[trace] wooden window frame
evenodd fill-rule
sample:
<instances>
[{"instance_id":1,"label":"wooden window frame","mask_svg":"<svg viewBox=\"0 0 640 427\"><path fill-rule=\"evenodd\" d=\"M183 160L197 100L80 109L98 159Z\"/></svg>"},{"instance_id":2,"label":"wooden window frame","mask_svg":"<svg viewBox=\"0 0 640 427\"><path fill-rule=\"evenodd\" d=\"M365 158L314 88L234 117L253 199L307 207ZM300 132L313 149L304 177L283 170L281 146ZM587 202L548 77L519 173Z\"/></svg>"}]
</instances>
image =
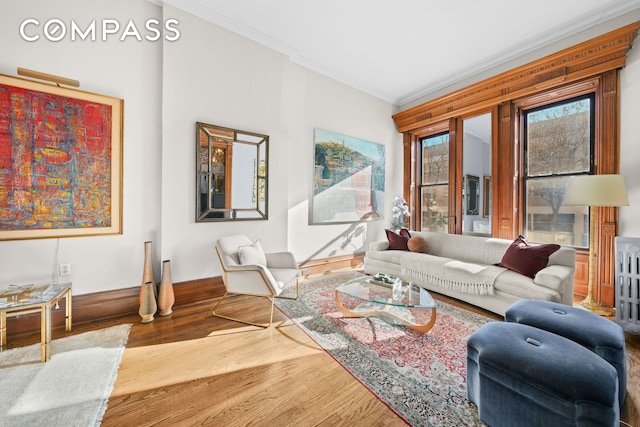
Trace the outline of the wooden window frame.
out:
<instances>
[{"instance_id":1,"label":"wooden window frame","mask_svg":"<svg viewBox=\"0 0 640 427\"><path fill-rule=\"evenodd\" d=\"M461 166L461 135L457 135L461 118L494 110L492 144L492 236L513 239L522 231L522 178L519 173L521 144L519 107L561 100L561 96L575 96L577 88L595 92L596 121L595 125L594 170L595 174L618 173L620 156L619 131L619 70L625 65L626 55L637 35L640 25L640 21L590 40L401 112L393 116L397 129L403 134L404 160L404 194L412 212L412 228L420 229L417 206L418 196L417 192L419 140L423 137L450 129L450 160L455 163L450 166L450 189L458 188L458 170ZM618 227L617 208L598 208L597 240L596 247L597 254L595 298L601 303L612 306L614 302L614 277L613 246ZM576 294L586 294L588 263L585 251L578 250L574 290ZM450 193L450 213L449 228L451 233L459 232L455 216L461 208L461 192Z\"/></svg>"}]
</instances>

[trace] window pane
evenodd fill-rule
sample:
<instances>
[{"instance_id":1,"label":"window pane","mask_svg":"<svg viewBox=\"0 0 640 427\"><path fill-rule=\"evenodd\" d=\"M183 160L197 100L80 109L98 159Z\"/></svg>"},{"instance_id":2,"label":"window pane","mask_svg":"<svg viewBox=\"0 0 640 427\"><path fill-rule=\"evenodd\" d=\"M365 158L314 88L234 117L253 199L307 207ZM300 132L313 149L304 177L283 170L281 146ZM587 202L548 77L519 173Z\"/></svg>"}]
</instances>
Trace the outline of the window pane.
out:
<instances>
[{"instance_id":1,"label":"window pane","mask_svg":"<svg viewBox=\"0 0 640 427\"><path fill-rule=\"evenodd\" d=\"M449 171L449 134L441 134L422 139L422 184L424 185L448 183Z\"/></svg>"},{"instance_id":2,"label":"window pane","mask_svg":"<svg viewBox=\"0 0 640 427\"><path fill-rule=\"evenodd\" d=\"M527 175L532 176L584 172L590 172L590 156L591 146L590 142L591 128L591 98L582 99L526 113L527 131Z\"/></svg>"},{"instance_id":3,"label":"window pane","mask_svg":"<svg viewBox=\"0 0 640 427\"><path fill-rule=\"evenodd\" d=\"M422 187L421 198L422 203L421 208L421 227L422 231L428 231L448 233L448 217L449 195L449 185L435 185L437 186Z\"/></svg>"},{"instance_id":4,"label":"window pane","mask_svg":"<svg viewBox=\"0 0 640 427\"><path fill-rule=\"evenodd\" d=\"M581 247L588 247L588 226L589 214L588 207L563 205L568 177L548 178L529 179L526 184L526 228L528 241L542 243L556 243L562 245Z\"/></svg>"}]
</instances>

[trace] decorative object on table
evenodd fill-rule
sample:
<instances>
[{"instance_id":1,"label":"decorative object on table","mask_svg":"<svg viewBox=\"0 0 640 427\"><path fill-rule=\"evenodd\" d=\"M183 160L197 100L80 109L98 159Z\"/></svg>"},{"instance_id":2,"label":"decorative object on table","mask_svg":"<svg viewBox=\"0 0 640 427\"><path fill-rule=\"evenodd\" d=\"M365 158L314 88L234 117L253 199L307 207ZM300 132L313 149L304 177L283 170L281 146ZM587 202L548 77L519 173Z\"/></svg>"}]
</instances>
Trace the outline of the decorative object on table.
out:
<instances>
[{"instance_id":1,"label":"decorative object on table","mask_svg":"<svg viewBox=\"0 0 640 427\"><path fill-rule=\"evenodd\" d=\"M152 282L145 282L142 287L139 300L140 306L138 312L142 320L140 321L143 323L149 323L154 320L154 316L157 310L157 305L153 289L156 285Z\"/></svg>"},{"instance_id":2,"label":"decorative object on table","mask_svg":"<svg viewBox=\"0 0 640 427\"><path fill-rule=\"evenodd\" d=\"M175 297L172 283L171 272L171 267L170 260L163 260L162 276L158 294L158 302L159 314L161 316L166 316L172 313L172 307L175 301Z\"/></svg>"},{"instance_id":3,"label":"decorative object on table","mask_svg":"<svg viewBox=\"0 0 640 427\"><path fill-rule=\"evenodd\" d=\"M378 273L370 279L370 282L376 284L383 286L389 287L393 287L396 282L401 281L401 279L395 276L389 274L383 273Z\"/></svg>"},{"instance_id":4,"label":"decorative object on table","mask_svg":"<svg viewBox=\"0 0 640 427\"><path fill-rule=\"evenodd\" d=\"M629 202L623 175L614 174L602 174L598 175L583 175L571 177L568 182L563 205L588 206L590 211L589 246L589 261L588 292L586 298L578 304L597 314L610 315L608 311L595 300L594 293L595 267L596 257L595 251L597 214L597 207L611 207L628 206Z\"/></svg>"},{"instance_id":5,"label":"decorative object on table","mask_svg":"<svg viewBox=\"0 0 640 427\"><path fill-rule=\"evenodd\" d=\"M0 299L5 299L9 302L16 302L26 300L41 298L51 286L50 284L42 285L37 285L31 284L29 285L24 285L20 286L16 285L9 285L7 289L0 290Z\"/></svg>"},{"instance_id":6,"label":"decorative object on table","mask_svg":"<svg viewBox=\"0 0 640 427\"><path fill-rule=\"evenodd\" d=\"M8 138L2 145L7 148L6 157L3 150L3 173L0 179L0 188L10 188L0 200L0 211L4 213L0 240L26 239L118 234L122 233L121 217L122 211L122 99L115 98L23 79L0 75L0 114L3 118L3 129L14 129L2 134Z\"/></svg>"},{"instance_id":7,"label":"decorative object on table","mask_svg":"<svg viewBox=\"0 0 640 427\"><path fill-rule=\"evenodd\" d=\"M392 229L399 229L409 226L409 219L411 215L406 201L403 197L397 196L393 199L392 214Z\"/></svg>"},{"instance_id":8,"label":"decorative object on table","mask_svg":"<svg viewBox=\"0 0 640 427\"><path fill-rule=\"evenodd\" d=\"M310 206L309 223L314 224L348 223L381 219L384 215L385 149L384 145L315 128L314 132L315 152L315 166L313 180L313 196Z\"/></svg>"},{"instance_id":9,"label":"decorative object on table","mask_svg":"<svg viewBox=\"0 0 640 427\"><path fill-rule=\"evenodd\" d=\"M466 397L466 339L482 325L493 320L487 317L438 301L437 306L439 319L428 334L421 334L401 326L396 326L376 318L344 318L336 307L335 290L337 286L362 275L356 272L344 272L306 280L301 286L299 300L277 300L276 305L327 352L376 396L410 425L480 426L477 409Z\"/></svg>"},{"instance_id":10,"label":"decorative object on table","mask_svg":"<svg viewBox=\"0 0 640 427\"><path fill-rule=\"evenodd\" d=\"M63 337L52 341L53 355L48 363L36 363L39 359L41 351L41 343L11 349L0 352L0 388L2 395L0 402L0 426L25 426L45 425L54 426L99 426L107 407L107 402L116 382L119 367L129 335L131 324L122 324L116 326Z\"/></svg>"}]
</instances>

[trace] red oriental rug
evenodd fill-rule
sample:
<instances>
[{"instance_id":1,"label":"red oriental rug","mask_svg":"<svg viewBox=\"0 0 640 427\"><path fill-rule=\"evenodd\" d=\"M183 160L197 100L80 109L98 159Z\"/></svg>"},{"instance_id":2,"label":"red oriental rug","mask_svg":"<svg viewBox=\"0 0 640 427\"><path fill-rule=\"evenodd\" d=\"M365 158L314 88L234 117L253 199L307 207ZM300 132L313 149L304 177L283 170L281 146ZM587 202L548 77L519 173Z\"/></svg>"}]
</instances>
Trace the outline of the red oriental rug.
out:
<instances>
[{"instance_id":1,"label":"red oriental rug","mask_svg":"<svg viewBox=\"0 0 640 427\"><path fill-rule=\"evenodd\" d=\"M437 319L434 327L427 334L421 334L404 327L391 325L378 319L344 318L335 304L335 287L359 275L353 272L330 275L301 282L299 300L288 300L276 299L276 305L354 376L409 424L419 426L483 426L479 420L476 406L467 399L466 386L466 340L478 328L492 319L437 301Z\"/></svg>"}]
</instances>

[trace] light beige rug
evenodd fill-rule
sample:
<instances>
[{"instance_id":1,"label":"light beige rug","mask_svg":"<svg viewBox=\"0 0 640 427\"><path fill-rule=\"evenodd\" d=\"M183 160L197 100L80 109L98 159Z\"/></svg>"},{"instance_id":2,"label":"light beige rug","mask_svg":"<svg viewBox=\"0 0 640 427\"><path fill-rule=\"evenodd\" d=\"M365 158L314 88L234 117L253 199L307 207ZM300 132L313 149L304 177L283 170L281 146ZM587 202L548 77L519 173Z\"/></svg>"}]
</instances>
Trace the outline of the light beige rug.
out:
<instances>
[{"instance_id":1,"label":"light beige rug","mask_svg":"<svg viewBox=\"0 0 640 427\"><path fill-rule=\"evenodd\" d=\"M129 334L131 324L126 324L70 336L53 341L51 360L45 363L40 362L40 343L0 352L0 426L96 426L100 423L116 378L118 369Z\"/></svg>"}]
</instances>

